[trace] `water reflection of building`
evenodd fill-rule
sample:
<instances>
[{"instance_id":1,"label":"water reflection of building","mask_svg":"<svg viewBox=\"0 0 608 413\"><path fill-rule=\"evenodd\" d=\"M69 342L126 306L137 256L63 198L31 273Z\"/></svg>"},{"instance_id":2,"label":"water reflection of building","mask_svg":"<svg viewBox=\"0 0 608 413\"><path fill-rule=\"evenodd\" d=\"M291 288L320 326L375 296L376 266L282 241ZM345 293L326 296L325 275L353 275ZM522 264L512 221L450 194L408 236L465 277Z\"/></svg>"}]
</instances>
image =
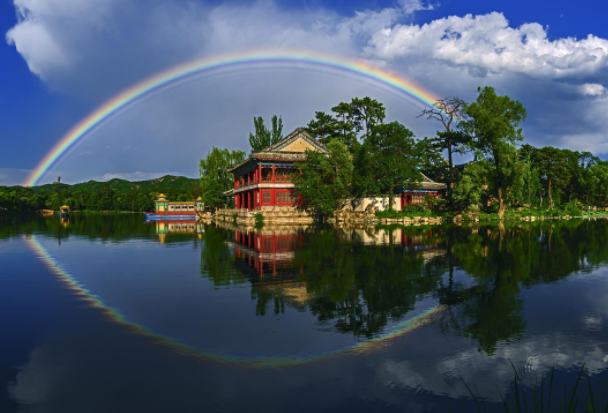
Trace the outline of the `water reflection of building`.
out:
<instances>
[{"instance_id":1,"label":"water reflection of building","mask_svg":"<svg viewBox=\"0 0 608 413\"><path fill-rule=\"evenodd\" d=\"M251 281L257 285L295 281L304 270L294 263L296 251L303 248L305 240L305 230L299 227L278 227L256 230L250 227L240 227L234 231L234 240L229 242L233 247L237 267L246 274L250 276ZM446 250L442 244L440 235L432 229L419 229L415 231L399 228L390 231L370 227L366 228L336 228L336 236L343 241L354 244L373 246L389 246L400 247L403 253L421 254L425 261L436 257L445 255ZM309 236L316 236L312 232Z\"/></svg>"},{"instance_id":2,"label":"water reflection of building","mask_svg":"<svg viewBox=\"0 0 608 413\"><path fill-rule=\"evenodd\" d=\"M179 219L177 220L164 220L152 221L156 227L156 233L159 237L160 242L163 243L166 241L166 237L171 233L176 234L196 234L200 239L204 230L204 226L202 222L194 219L190 220Z\"/></svg>"},{"instance_id":3,"label":"water reflection of building","mask_svg":"<svg viewBox=\"0 0 608 413\"><path fill-rule=\"evenodd\" d=\"M295 257L295 251L303 246L304 236L300 228L296 227L279 227L267 230L239 229L234 232L234 240L233 245L237 266L247 274L251 275L253 283L270 283L286 281L296 279L301 272L292 265Z\"/></svg>"},{"instance_id":4,"label":"water reflection of building","mask_svg":"<svg viewBox=\"0 0 608 413\"><path fill-rule=\"evenodd\" d=\"M425 259L429 259L439 255L445 255L445 248L442 247L440 237L432 228L415 230L402 228L396 228L391 230L377 229L373 227L355 228L342 227L338 229L338 236L342 239L353 244L374 245L388 245L399 246L403 248L403 252L422 252Z\"/></svg>"}]
</instances>

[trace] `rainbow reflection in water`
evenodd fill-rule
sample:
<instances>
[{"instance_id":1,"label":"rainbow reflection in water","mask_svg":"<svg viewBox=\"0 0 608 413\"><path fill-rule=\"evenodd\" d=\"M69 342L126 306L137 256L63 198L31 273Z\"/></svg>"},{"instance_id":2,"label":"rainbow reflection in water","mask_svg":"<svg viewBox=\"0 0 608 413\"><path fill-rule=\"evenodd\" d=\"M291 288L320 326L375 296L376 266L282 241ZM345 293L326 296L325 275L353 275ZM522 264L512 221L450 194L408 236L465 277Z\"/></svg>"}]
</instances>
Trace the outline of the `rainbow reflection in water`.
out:
<instances>
[{"instance_id":1,"label":"rainbow reflection in water","mask_svg":"<svg viewBox=\"0 0 608 413\"><path fill-rule=\"evenodd\" d=\"M197 359L236 364L251 368L268 368L285 367L323 360L339 356L345 356L370 353L388 345L389 341L408 333L420 327L430 324L444 309L443 305L437 304L422 312L387 329L382 335L363 342L358 342L350 346L320 353L265 356L241 356L228 353L215 349L210 349L194 346L156 332L148 328L129 320L118 309L108 306L97 296L90 291L63 267L44 247L33 234L31 237L26 237L26 241L36 254L59 279L78 296L93 307L98 309L113 322L125 326L134 334L145 336L154 343L170 349L172 353Z\"/></svg>"}]
</instances>

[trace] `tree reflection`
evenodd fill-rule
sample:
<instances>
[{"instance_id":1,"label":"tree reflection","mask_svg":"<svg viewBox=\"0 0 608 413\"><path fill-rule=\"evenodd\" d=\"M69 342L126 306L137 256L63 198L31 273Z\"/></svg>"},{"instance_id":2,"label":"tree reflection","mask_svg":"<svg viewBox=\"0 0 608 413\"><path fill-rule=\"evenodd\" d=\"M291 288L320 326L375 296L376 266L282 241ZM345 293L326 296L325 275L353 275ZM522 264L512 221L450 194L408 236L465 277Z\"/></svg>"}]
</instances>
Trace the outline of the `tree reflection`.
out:
<instances>
[{"instance_id":1,"label":"tree reflection","mask_svg":"<svg viewBox=\"0 0 608 413\"><path fill-rule=\"evenodd\" d=\"M288 251L257 250L257 245L273 246L273 239L288 236L285 229L278 235L267 229L260 232L247 229L247 248L234 241L234 251L225 247L209 249L202 261L209 260L208 269L211 279L220 284L231 273L228 268L213 263L226 254L240 254L233 263L250 281L257 315L282 314L287 306L315 314L321 327L367 339L382 333L386 326L407 316L421 298L434 296L446 310L437 324L443 333L460 335L477 340L480 351L493 354L499 344L520 339L526 327L522 289L560 280L574 273L588 272L606 263L608 248L608 224L604 221L571 220L534 223L505 222L466 226L346 229L342 228L311 228L298 230L304 241ZM224 237L233 239L240 230L235 228ZM224 257L222 262L230 265L230 257ZM455 274L460 274L459 281L455 281Z\"/></svg>"}]
</instances>

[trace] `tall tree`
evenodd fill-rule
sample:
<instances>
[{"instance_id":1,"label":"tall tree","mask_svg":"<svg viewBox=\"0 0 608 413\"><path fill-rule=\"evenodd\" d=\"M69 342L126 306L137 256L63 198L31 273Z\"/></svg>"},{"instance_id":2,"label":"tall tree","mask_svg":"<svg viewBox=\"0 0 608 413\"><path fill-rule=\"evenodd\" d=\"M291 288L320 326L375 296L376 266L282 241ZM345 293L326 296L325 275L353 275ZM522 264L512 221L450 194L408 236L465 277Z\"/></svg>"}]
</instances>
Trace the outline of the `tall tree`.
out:
<instances>
[{"instance_id":1,"label":"tall tree","mask_svg":"<svg viewBox=\"0 0 608 413\"><path fill-rule=\"evenodd\" d=\"M328 144L331 139L342 136L340 128L336 120L333 116L321 111L315 111L315 118L308 123L306 130L316 139L324 144Z\"/></svg>"},{"instance_id":2,"label":"tall tree","mask_svg":"<svg viewBox=\"0 0 608 413\"><path fill-rule=\"evenodd\" d=\"M334 114L336 130L340 132L337 136L350 150L352 154L356 145L357 135L361 128L360 123L356 122L353 116L353 107L351 103L341 102L339 104L331 108L331 110Z\"/></svg>"},{"instance_id":3,"label":"tall tree","mask_svg":"<svg viewBox=\"0 0 608 413\"><path fill-rule=\"evenodd\" d=\"M441 122L445 130L437 133L437 137L431 140L437 147L448 152L448 166L449 170L448 187L448 195L451 201L453 188L455 171L453 161L453 152L460 150L470 141L470 137L458 129L458 123L465 120L465 115L462 111L466 105L465 101L457 97L448 97L437 100L433 105L433 108L428 108L423 110L418 117L427 117L427 119Z\"/></svg>"},{"instance_id":4,"label":"tall tree","mask_svg":"<svg viewBox=\"0 0 608 413\"><path fill-rule=\"evenodd\" d=\"M543 147L534 151L531 158L533 166L538 170L541 177L546 183L547 187L547 193L549 200L549 207L551 210L554 206L553 192L557 189L558 191L566 186L569 182L570 176L565 152L557 148L551 147Z\"/></svg>"},{"instance_id":5,"label":"tall tree","mask_svg":"<svg viewBox=\"0 0 608 413\"><path fill-rule=\"evenodd\" d=\"M420 148L416 143L413 132L398 122L376 125L371 129L369 135L357 153L356 163L358 168L356 176L358 180L357 185L359 194L363 196L376 195L388 195L392 205L395 187L407 184L415 187L422 178L419 169L421 157L419 152Z\"/></svg>"},{"instance_id":6,"label":"tall tree","mask_svg":"<svg viewBox=\"0 0 608 413\"><path fill-rule=\"evenodd\" d=\"M518 159L514 145L523 140L522 130L519 125L526 119L526 111L521 102L512 99L507 96L498 96L493 87L478 88L478 96L476 102L466 105L462 111L469 118L461 123L462 130L472 137L474 146L485 155L487 161L492 164L492 181L490 185L493 191L492 195L498 200L498 214L501 219L504 215L508 200L512 196L508 192L515 189L523 177L523 163Z\"/></svg>"},{"instance_id":7,"label":"tall tree","mask_svg":"<svg viewBox=\"0 0 608 413\"><path fill-rule=\"evenodd\" d=\"M307 159L300 168L300 173L294 175L295 190L307 206L317 217L322 219L333 213L337 205L348 197L353 173L352 157L346 145L336 139L332 139L327 145L328 154L312 151L306 151Z\"/></svg>"},{"instance_id":8,"label":"tall tree","mask_svg":"<svg viewBox=\"0 0 608 413\"><path fill-rule=\"evenodd\" d=\"M262 117L254 117L254 124L255 134L250 133L249 140L251 147L254 151L259 151L278 142L283 137L282 132L283 128L282 117L278 117L274 114L271 119L272 130L268 129L265 125Z\"/></svg>"},{"instance_id":9,"label":"tall tree","mask_svg":"<svg viewBox=\"0 0 608 413\"><path fill-rule=\"evenodd\" d=\"M383 104L376 100L366 96L363 98L356 98L352 99L351 106L353 120L355 124L359 125L359 130L365 130L364 140L370 134L371 130L374 126L382 123L386 116L385 112L385 108Z\"/></svg>"},{"instance_id":10,"label":"tall tree","mask_svg":"<svg viewBox=\"0 0 608 413\"><path fill-rule=\"evenodd\" d=\"M232 174L228 173L227 169L232 167L241 162L245 159L245 152L237 150L232 151L222 148L213 147L208 153L206 157L200 160L199 169L202 192L202 198L206 205L213 207L217 207L225 202L223 192L230 190L233 186L233 178Z\"/></svg>"}]
</instances>

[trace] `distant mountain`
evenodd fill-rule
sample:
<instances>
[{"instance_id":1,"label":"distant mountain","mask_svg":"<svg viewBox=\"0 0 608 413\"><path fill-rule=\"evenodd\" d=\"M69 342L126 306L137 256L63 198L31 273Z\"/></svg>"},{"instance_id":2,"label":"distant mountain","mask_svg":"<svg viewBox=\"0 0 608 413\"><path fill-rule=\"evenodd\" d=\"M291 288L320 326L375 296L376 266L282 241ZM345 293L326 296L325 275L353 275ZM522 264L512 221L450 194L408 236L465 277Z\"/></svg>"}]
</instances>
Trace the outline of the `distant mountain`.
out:
<instances>
[{"instance_id":1,"label":"distant mountain","mask_svg":"<svg viewBox=\"0 0 608 413\"><path fill-rule=\"evenodd\" d=\"M32 187L33 193L53 193L55 187L67 188L71 191L77 191L90 192L101 189L104 185L108 185L112 188L120 192L139 191L154 191L159 192L171 190L190 190L200 186L199 180L180 176L167 175L156 179L133 182L116 178L106 182L90 181L71 185L65 184L48 184Z\"/></svg>"}]
</instances>

